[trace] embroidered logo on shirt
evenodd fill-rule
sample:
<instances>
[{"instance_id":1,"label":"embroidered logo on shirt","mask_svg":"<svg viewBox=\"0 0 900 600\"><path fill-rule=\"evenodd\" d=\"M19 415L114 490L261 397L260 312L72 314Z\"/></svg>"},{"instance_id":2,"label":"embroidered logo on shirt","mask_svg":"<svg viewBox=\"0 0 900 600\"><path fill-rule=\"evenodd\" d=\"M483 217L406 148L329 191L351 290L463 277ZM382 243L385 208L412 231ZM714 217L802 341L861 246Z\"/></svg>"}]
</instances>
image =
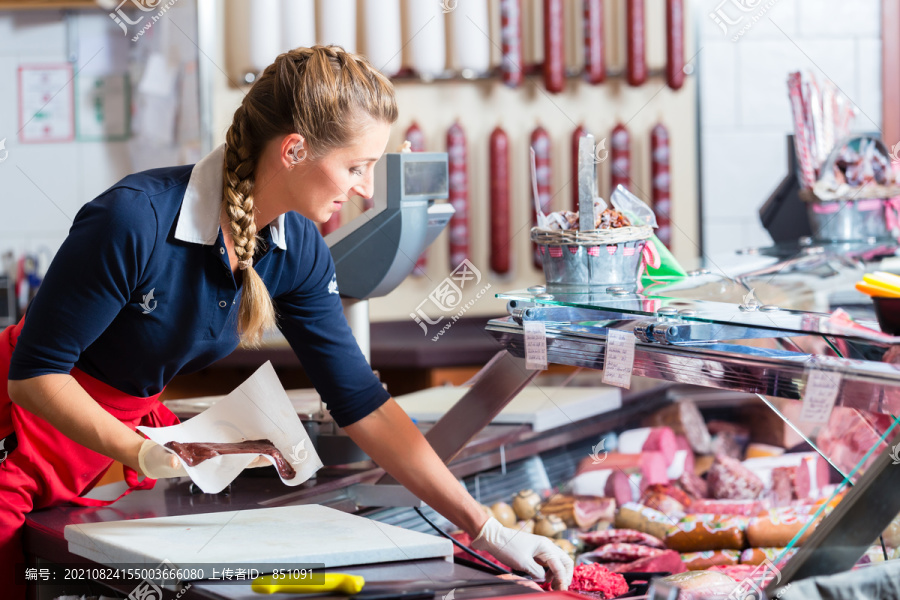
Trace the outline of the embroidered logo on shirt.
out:
<instances>
[{"instance_id":1,"label":"embroidered logo on shirt","mask_svg":"<svg viewBox=\"0 0 900 600\"><path fill-rule=\"evenodd\" d=\"M157 302L154 298L155 287L149 293L143 296L143 301L139 304L143 310L143 314L148 314L154 310L157 306Z\"/></svg>"},{"instance_id":2,"label":"embroidered logo on shirt","mask_svg":"<svg viewBox=\"0 0 900 600\"><path fill-rule=\"evenodd\" d=\"M337 294L339 293L338 286L336 279L336 275L333 275L332 279L328 286L328 292L331 294Z\"/></svg>"}]
</instances>

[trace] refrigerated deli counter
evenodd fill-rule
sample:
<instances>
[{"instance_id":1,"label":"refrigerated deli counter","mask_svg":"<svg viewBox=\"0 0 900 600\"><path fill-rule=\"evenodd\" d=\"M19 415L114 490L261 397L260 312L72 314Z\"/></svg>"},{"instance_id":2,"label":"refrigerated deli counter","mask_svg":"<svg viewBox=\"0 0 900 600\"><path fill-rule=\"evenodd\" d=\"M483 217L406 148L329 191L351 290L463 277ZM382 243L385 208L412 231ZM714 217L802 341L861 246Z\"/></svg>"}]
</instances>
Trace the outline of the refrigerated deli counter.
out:
<instances>
[{"instance_id":1,"label":"refrigerated deli counter","mask_svg":"<svg viewBox=\"0 0 900 600\"><path fill-rule=\"evenodd\" d=\"M762 549L746 546L746 531L726 531L739 537L741 546L687 553L702 562L704 556L764 550L739 578L732 572L723 599L743 585L748 590L766 588L767 597L791 598L800 579L849 571L874 547L900 511L900 487L890 475L900 443L894 415L900 402L900 374L893 361L895 338L879 333L859 306L846 306L856 319L828 313L855 274L845 267L837 268L842 277L823 278L820 270L765 272L742 281L696 270L681 280L659 280L640 293L619 287L587 290L537 287L498 294L508 302L508 316L487 321L485 329L497 342L498 353L460 394L460 400L433 424L418 423L435 450L477 498L487 504L500 498L511 501L520 488L558 488L592 467L589 453L598 454L597 440L647 423L647 418L708 390L701 410L727 408L732 398L752 399L771 418L763 428L777 428L808 444L839 476L829 486L818 484L819 498L803 505L803 518L787 539ZM238 478L225 495L196 494L188 482L166 482L150 492L134 493L108 508L63 508L30 515L25 542L34 564L87 562L73 553L62 532L67 526L122 519L138 519L320 504L405 528L430 532L391 479L370 462L329 468L299 489L288 489L260 472ZM497 423L496 417L511 400L537 378L541 371L527 368L536 342L550 364L569 365L621 384L631 374L631 389L622 389L622 404L606 413L572 420L540 432L521 425ZM483 597L527 593L529 588L498 582L472 562L426 559L338 569L402 588L401 581L432 588L436 598L455 588L460 596ZM781 507L705 496L699 503L718 508L732 502L735 514L717 515L716 527L732 517L747 527L754 518L775 521L798 500ZM252 597L251 591L196 580L167 588L179 597L222 598ZM619 502L614 519L605 523L619 530L655 527L644 506L625 501ZM665 528L702 529L704 516L663 513ZM678 492L661 487L634 491L637 499L656 493L654 507ZM674 598L678 592L661 582L649 589L657 598ZM896 548L884 546L884 557L873 557L870 573L888 563ZM420 508L446 529L451 528L426 506ZM722 459L720 479L725 479L732 464ZM762 510L759 515L741 514L750 505ZM607 355L615 355L616 368L607 368ZM745 412L731 411L729 417L747 418ZM544 496L548 514L555 500ZM247 548L234 547L235 556L246 552Z\"/></svg>"}]
</instances>

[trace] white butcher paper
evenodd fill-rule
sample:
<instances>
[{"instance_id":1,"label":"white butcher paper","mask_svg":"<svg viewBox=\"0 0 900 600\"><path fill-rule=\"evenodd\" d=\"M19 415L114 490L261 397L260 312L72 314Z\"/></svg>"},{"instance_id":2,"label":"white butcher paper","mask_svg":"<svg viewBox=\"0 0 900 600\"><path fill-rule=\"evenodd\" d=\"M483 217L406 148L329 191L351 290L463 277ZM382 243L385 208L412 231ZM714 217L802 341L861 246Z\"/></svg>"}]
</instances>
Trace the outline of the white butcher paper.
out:
<instances>
[{"instance_id":1,"label":"white butcher paper","mask_svg":"<svg viewBox=\"0 0 900 600\"><path fill-rule=\"evenodd\" d=\"M291 480L281 479L286 485L295 486L307 481L323 464L316 452L309 437L278 378L271 363L267 361L249 378L228 395L198 415L178 425L156 428L142 426L137 429L160 446L172 441L187 443L208 442L217 443L234 443L248 440L269 439L297 472ZM255 460L259 454L238 454L213 457L193 467L183 464L188 475L204 493L219 493ZM267 455L261 455L274 465L274 459Z\"/></svg>"}]
</instances>

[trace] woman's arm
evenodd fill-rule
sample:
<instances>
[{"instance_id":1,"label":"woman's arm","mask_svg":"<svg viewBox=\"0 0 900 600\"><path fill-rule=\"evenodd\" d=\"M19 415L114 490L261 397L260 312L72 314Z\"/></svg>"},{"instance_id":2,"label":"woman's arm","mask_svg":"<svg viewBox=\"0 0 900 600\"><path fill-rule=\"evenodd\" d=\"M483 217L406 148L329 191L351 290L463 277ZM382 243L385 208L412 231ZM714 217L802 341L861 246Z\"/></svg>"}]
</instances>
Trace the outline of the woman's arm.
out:
<instances>
[{"instance_id":1,"label":"woman's arm","mask_svg":"<svg viewBox=\"0 0 900 600\"><path fill-rule=\"evenodd\" d=\"M354 442L380 466L404 486L438 512L470 535L473 539L477 537L488 518L479 504L455 478L408 416L393 399L389 399L386 403L364 418L344 429Z\"/></svg>"},{"instance_id":2,"label":"woman's arm","mask_svg":"<svg viewBox=\"0 0 900 600\"><path fill-rule=\"evenodd\" d=\"M144 438L114 417L98 404L71 375L47 374L28 379L8 381L8 395L14 403L45 420L62 433L74 441L94 451L114 459L140 472L138 462L138 454Z\"/></svg>"}]
</instances>

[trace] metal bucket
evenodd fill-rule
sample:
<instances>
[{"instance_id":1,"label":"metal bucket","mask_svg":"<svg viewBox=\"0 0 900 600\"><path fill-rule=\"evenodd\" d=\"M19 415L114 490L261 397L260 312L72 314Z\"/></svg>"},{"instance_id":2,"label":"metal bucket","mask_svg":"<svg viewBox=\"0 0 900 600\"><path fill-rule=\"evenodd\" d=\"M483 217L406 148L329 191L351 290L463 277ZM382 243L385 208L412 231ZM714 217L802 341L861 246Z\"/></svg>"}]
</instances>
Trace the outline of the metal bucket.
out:
<instances>
[{"instance_id":1,"label":"metal bucket","mask_svg":"<svg viewBox=\"0 0 900 600\"><path fill-rule=\"evenodd\" d=\"M818 241L827 242L864 242L893 240L887 225L886 212L889 208L888 199L861 199L848 201L813 201L807 203L807 211L814 238Z\"/></svg>"},{"instance_id":2,"label":"metal bucket","mask_svg":"<svg viewBox=\"0 0 900 600\"><path fill-rule=\"evenodd\" d=\"M627 288L636 287L641 260L641 254L647 240L634 240L615 244L593 245L570 245L542 244L538 245L542 260L543 268L547 284L555 286L602 286L617 285Z\"/></svg>"}]
</instances>

